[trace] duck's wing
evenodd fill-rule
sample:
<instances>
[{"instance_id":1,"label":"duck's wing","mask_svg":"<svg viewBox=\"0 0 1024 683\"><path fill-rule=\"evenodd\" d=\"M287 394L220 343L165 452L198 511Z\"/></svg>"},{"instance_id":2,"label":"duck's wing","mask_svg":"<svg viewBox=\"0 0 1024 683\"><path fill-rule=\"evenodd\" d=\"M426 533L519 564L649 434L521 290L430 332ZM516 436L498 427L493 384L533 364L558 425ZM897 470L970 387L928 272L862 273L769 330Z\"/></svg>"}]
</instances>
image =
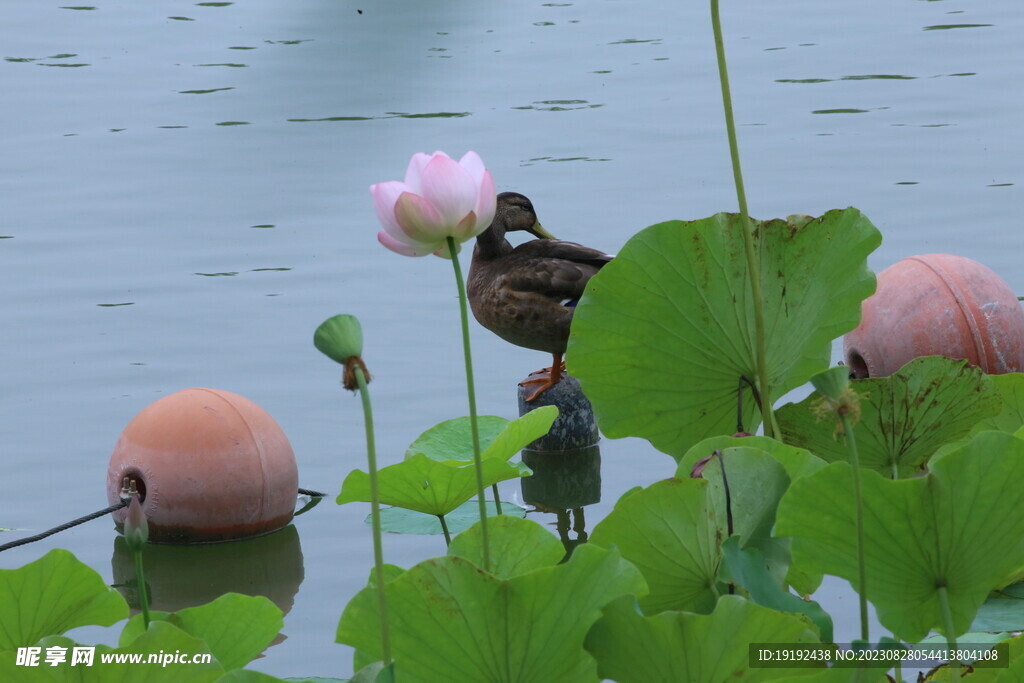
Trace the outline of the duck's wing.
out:
<instances>
[{"instance_id":1,"label":"duck's wing","mask_svg":"<svg viewBox=\"0 0 1024 683\"><path fill-rule=\"evenodd\" d=\"M593 265L599 268L611 260L613 256L592 248L573 242L549 239L536 239L523 244L514 251L522 250L532 255L543 256Z\"/></svg>"},{"instance_id":2,"label":"duck's wing","mask_svg":"<svg viewBox=\"0 0 1024 683\"><path fill-rule=\"evenodd\" d=\"M540 239L527 242L514 249L510 261L516 266L504 274L507 285L514 290L542 295L565 306L574 306L581 296L590 278L613 257L598 250L575 243L556 240Z\"/></svg>"}]
</instances>

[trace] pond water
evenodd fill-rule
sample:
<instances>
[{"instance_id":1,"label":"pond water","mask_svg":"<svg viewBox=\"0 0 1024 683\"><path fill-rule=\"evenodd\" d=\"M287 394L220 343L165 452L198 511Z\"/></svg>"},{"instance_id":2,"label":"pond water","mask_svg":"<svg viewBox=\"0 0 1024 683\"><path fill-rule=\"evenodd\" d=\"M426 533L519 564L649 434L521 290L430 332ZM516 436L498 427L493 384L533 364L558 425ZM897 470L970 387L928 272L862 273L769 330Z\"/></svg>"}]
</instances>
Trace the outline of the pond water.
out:
<instances>
[{"instance_id":1,"label":"pond water","mask_svg":"<svg viewBox=\"0 0 1024 683\"><path fill-rule=\"evenodd\" d=\"M466 412L455 293L449 265L435 258L407 259L380 248L368 185L401 177L413 151L480 152L501 189L531 196L543 222L555 235L614 252L637 230L661 220L700 218L735 207L707 4L612 0L578 3L433 3L393 0L102 3L69 7L36 0L5 0L3 7L0 242L2 526L37 531L104 506L106 461L121 429L148 403L184 387L204 385L242 393L266 408L287 432L297 455L301 486L336 492L349 469L365 466L360 402L340 389L338 369L313 349L312 332L326 317L346 311L363 321L382 460L394 463L421 430ZM982 2L864 0L827 13L813 0L723 4L723 17L751 214L764 218L856 205L880 228L886 241L870 260L875 272L912 253L953 252L979 260L1024 291L1018 209L1021 203L1024 20L1014 0ZM351 651L333 643L339 613L367 577L372 561L365 505L336 506L330 499L296 521L297 532L262 557L282 570L286 637L251 667L281 676L350 674ZM549 360L473 327L480 413L514 417L516 382ZM591 528L626 489L671 475L675 463L640 440L602 441L603 500L586 511ZM68 548L113 584L118 574L112 527L105 519L0 555L0 568L20 567L54 547ZM440 537L390 537L385 559L403 567L444 551ZM829 604L856 605L845 582L831 582ZM111 631L84 628L72 634L86 642L111 641ZM852 615L837 620L837 640L855 636ZM505 483L502 496L513 499L519 484ZM194 581L221 571L212 562Z\"/></svg>"}]
</instances>

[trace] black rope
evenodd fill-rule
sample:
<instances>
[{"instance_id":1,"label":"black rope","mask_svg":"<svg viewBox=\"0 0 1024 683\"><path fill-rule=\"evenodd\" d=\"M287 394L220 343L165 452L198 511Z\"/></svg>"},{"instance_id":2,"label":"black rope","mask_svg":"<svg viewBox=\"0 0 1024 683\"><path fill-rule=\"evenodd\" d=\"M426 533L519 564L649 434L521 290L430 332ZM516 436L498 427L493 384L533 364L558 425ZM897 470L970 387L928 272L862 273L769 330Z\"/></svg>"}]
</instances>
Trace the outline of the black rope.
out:
<instances>
[{"instance_id":1,"label":"black rope","mask_svg":"<svg viewBox=\"0 0 1024 683\"><path fill-rule=\"evenodd\" d=\"M0 545L0 552L40 540L73 527L114 512L128 505L129 501L122 501L104 509L68 522L36 535L19 539L6 544ZM325 498L327 494L299 487L298 493L316 498Z\"/></svg>"},{"instance_id":2,"label":"black rope","mask_svg":"<svg viewBox=\"0 0 1024 683\"><path fill-rule=\"evenodd\" d=\"M122 501L104 509L71 521L34 536L22 538L0 546L0 552L16 547L40 540L57 533L113 512L127 506L128 501Z\"/></svg>"}]
</instances>

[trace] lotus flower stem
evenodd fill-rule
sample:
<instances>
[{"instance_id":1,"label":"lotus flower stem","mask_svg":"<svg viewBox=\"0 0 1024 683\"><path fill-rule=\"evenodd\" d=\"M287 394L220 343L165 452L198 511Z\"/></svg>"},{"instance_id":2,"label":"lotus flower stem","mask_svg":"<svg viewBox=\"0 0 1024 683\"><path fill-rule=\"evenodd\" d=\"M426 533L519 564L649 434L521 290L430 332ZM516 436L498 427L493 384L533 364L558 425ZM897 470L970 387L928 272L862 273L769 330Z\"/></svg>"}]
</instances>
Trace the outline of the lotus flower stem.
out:
<instances>
[{"instance_id":1,"label":"lotus flower stem","mask_svg":"<svg viewBox=\"0 0 1024 683\"><path fill-rule=\"evenodd\" d=\"M143 567L142 550L133 550L136 578L138 586L138 590L139 600L143 617L144 626L147 631L150 623L149 599Z\"/></svg>"},{"instance_id":2,"label":"lotus flower stem","mask_svg":"<svg viewBox=\"0 0 1024 683\"><path fill-rule=\"evenodd\" d=\"M444 515L437 515L446 541L446 546L450 546L451 540L450 532Z\"/></svg>"},{"instance_id":3,"label":"lotus flower stem","mask_svg":"<svg viewBox=\"0 0 1024 683\"><path fill-rule=\"evenodd\" d=\"M861 473L859 463L859 458L854 435L853 421L847 412L840 410L839 415L842 422L845 437L850 457L849 459L852 470L854 492L858 558L858 589L860 607L861 639L870 643L867 602L867 581L865 565L865 545Z\"/></svg>"},{"instance_id":4,"label":"lotus flower stem","mask_svg":"<svg viewBox=\"0 0 1024 683\"><path fill-rule=\"evenodd\" d=\"M150 623L149 601L143 565L142 552L148 540L148 521L142 506L142 500L135 481L126 476L123 481L122 498L126 495L130 497L123 528L125 543L133 555L139 599L145 628L147 631Z\"/></svg>"},{"instance_id":5,"label":"lotus flower stem","mask_svg":"<svg viewBox=\"0 0 1024 683\"><path fill-rule=\"evenodd\" d=\"M938 588L937 592L943 621L943 627L948 645L948 649L954 653L957 649L956 634L954 627L951 609L949 602L947 586L943 585ZM960 666L959 659L955 657L948 662L952 673L950 680L956 681L960 680Z\"/></svg>"},{"instance_id":6,"label":"lotus flower stem","mask_svg":"<svg viewBox=\"0 0 1024 683\"><path fill-rule=\"evenodd\" d=\"M777 424L771 407L771 394L768 377L765 329L758 256L751 230L751 223L747 206L740 162L720 18L718 0L711 0L711 14L730 152L735 185L743 228L744 242L754 310L756 357L760 398L760 408L765 436L775 437Z\"/></svg>"},{"instance_id":7,"label":"lotus flower stem","mask_svg":"<svg viewBox=\"0 0 1024 683\"><path fill-rule=\"evenodd\" d=\"M376 591L378 599L378 610L380 626L382 660L386 668L391 662L389 627L383 561L382 536L380 517L379 492L372 407L366 377L360 364L353 362L353 372L361 398L364 416L367 450L371 504L371 517L374 553Z\"/></svg>"},{"instance_id":8,"label":"lotus flower stem","mask_svg":"<svg viewBox=\"0 0 1024 683\"><path fill-rule=\"evenodd\" d=\"M492 490L494 497L496 512L499 515L503 515L502 511L500 498L498 489L497 484L492 484Z\"/></svg>"},{"instance_id":9,"label":"lotus flower stem","mask_svg":"<svg viewBox=\"0 0 1024 683\"><path fill-rule=\"evenodd\" d=\"M455 275L459 297L466 376L473 450L473 458L475 468L483 550L483 570L490 572L489 539L480 446L470 340L466 290L457 254L457 248L454 237L448 236L447 243Z\"/></svg>"}]
</instances>

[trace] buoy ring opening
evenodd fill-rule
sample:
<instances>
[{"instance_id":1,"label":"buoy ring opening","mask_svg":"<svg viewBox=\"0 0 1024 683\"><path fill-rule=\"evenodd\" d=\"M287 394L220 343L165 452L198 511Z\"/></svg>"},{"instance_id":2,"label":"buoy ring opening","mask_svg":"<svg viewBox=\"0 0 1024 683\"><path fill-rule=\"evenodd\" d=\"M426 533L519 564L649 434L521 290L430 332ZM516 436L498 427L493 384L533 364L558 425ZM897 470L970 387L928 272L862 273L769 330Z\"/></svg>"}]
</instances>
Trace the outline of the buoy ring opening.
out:
<instances>
[{"instance_id":1,"label":"buoy ring opening","mask_svg":"<svg viewBox=\"0 0 1024 683\"><path fill-rule=\"evenodd\" d=\"M147 491L146 487L145 480L141 472L135 469L129 469L124 472L124 477L122 477L128 481L129 489L133 481L135 484L135 488L138 492L139 496L139 503L145 503Z\"/></svg>"},{"instance_id":2,"label":"buoy ring opening","mask_svg":"<svg viewBox=\"0 0 1024 683\"><path fill-rule=\"evenodd\" d=\"M847 356L847 362L854 379L866 379L870 377L870 373L867 362L858 352L854 351Z\"/></svg>"}]
</instances>

